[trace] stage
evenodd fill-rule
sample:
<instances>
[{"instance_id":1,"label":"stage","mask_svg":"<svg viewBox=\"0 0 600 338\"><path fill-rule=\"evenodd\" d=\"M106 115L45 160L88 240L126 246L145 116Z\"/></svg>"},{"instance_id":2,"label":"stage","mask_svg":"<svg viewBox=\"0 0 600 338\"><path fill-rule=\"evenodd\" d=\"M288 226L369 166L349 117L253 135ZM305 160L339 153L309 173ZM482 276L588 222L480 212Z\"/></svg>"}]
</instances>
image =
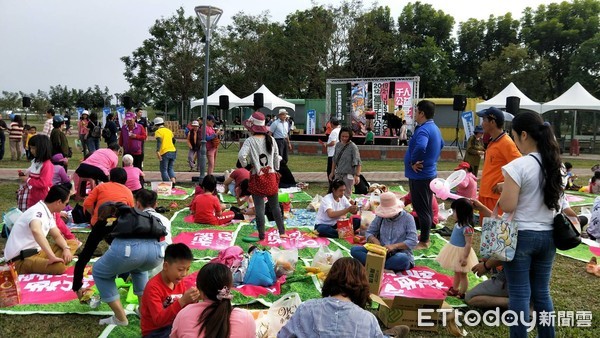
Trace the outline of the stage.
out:
<instances>
[{"instance_id":1,"label":"stage","mask_svg":"<svg viewBox=\"0 0 600 338\"><path fill-rule=\"evenodd\" d=\"M292 141L311 142L316 142L319 140L326 141L328 137L324 134L294 134L290 136ZM398 145L398 137L380 136L375 136L374 141L375 145ZM365 136L353 136L352 140L355 144L360 145L364 145Z\"/></svg>"}]
</instances>

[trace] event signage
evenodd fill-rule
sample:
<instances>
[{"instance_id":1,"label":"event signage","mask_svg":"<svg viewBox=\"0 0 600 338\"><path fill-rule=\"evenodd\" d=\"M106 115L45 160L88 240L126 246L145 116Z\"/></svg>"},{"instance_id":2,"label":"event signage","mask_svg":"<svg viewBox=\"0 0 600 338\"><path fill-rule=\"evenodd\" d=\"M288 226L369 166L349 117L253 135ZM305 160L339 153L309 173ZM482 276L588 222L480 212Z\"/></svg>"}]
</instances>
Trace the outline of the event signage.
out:
<instances>
[{"instance_id":1,"label":"event signage","mask_svg":"<svg viewBox=\"0 0 600 338\"><path fill-rule=\"evenodd\" d=\"M474 115L472 111L461 112L461 119L463 123L463 127L465 132L465 138L468 140L474 133Z\"/></svg>"},{"instance_id":2,"label":"event signage","mask_svg":"<svg viewBox=\"0 0 600 338\"><path fill-rule=\"evenodd\" d=\"M389 82L372 82L373 102L373 110L375 113L375 118L373 122L373 131L375 135L383 135L386 128L387 120L386 122L383 118L388 111L387 98L383 93L385 92L389 92Z\"/></svg>"},{"instance_id":3,"label":"event signage","mask_svg":"<svg viewBox=\"0 0 600 338\"><path fill-rule=\"evenodd\" d=\"M402 116L402 119L406 121L409 126L413 124L414 120L413 115L413 81L396 81L394 88L394 102L397 116Z\"/></svg>"},{"instance_id":4,"label":"event signage","mask_svg":"<svg viewBox=\"0 0 600 338\"><path fill-rule=\"evenodd\" d=\"M306 127L306 134L315 134L316 128L316 110L307 110Z\"/></svg>"},{"instance_id":5,"label":"event signage","mask_svg":"<svg viewBox=\"0 0 600 338\"><path fill-rule=\"evenodd\" d=\"M28 304L47 304L71 301L77 299L77 295L72 291L72 286L74 267L70 265L65 273L60 275L38 274L23 274L19 275L19 283L21 291L21 305ZM83 282L83 288L88 288L94 285L93 279L91 275L84 275Z\"/></svg>"},{"instance_id":6,"label":"event signage","mask_svg":"<svg viewBox=\"0 0 600 338\"><path fill-rule=\"evenodd\" d=\"M356 131L357 130L363 130L366 124L366 120L365 113L367 111L368 97L368 82L360 81L362 82L351 82L351 113L352 129Z\"/></svg>"},{"instance_id":7,"label":"event signage","mask_svg":"<svg viewBox=\"0 0 600 338\"><path fill-rule=\"evenodd\" d=\"M266 232L265 239L259 242L260 245L275 247L281 247L285 250L295 248L301 249L306 248L318 248L322 246L328 246L330 242L327 238L321 237L312 237L309 232L302 232L298 230L285 231L288 238L280 238L279 234L277 229L271 229ZM253 235L257 235L257 233Z\"/></svg>"},{"instance_id":8,"label":"event signage","mask_svg":"<svg viewBox=\"0 0 600 338\"><path fill-rule=\"evenodd\" d=\"M346 106L347 108L347 99L348 95L347 88L345 84L339 84L335 85L332 85L333 96L332 99L334 108L331 115L335 117L341 122L345 121L345 116L347 111ZM327 116L327 121L329 118Z\"/></svg>"},{"instance_id":9,"label":"event signage","mask_svg":"<svg viewBox=\"0 0 600 338\"><path fill-rule=\"evenodd\" d=\"M446 290L452 286L452 279L448 276L437 272L427 267L417 266L409 270L397 272L396 274L387 272L383 274L382 283L379 296L383 298L392 298L396 296L401 296L415 298L446 299Z\"/></svg>"},{"instance_id":10,"label":"event signage","mask_svg":"<svg viewBox=\"0 0 600 338\"><path fill-rule=\"evenodd\" d=\"M173 239L173 243L184 243L192 249L204 250L206 249L219 250L223 250L233 245L233 233L229 231L205 229L193 232L182 232Z\"/></svg>"}]
</instances>

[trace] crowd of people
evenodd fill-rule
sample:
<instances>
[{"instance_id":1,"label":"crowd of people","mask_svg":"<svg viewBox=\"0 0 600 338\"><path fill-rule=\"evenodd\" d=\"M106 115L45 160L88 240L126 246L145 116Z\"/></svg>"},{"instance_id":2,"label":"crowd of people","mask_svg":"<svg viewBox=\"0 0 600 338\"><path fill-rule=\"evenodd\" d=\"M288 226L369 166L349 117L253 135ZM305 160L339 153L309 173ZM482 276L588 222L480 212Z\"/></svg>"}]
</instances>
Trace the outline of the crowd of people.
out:
<instances>
[{"instance_id":1,"label":"crowd of people","mask_svg":"<svg viewBox=\"0 0 600 338\"><path fill-rule=\"evenodd\" d=\"M19 175L22 183L17 194L17 205L23 212L14 225L5 247L5 255L19 273L63 274L81 244L64 224L70 198L76 192L87 194L82 207L90 214L91 231L78 257L73 278L73 290L82 301L90 291L83 287L83 271L101 241L108 241L110 247L94 265L93 276L101 298L114 312L113 316L100 320L100 324L127 325L128 320L114 282L115 275L131 275L134 293L139 297L142 335L152 337L179 337L211 335L218 337L254 337L254 318L246 311L231 306L232 272L223 264L209 263L200 270L194 287L184 288L182 280L189 272L193 256L185 244L172 244L170 221L156 211L157 193L144 188L144 145L148 137L148 123L139 111L125 113L123 126L119 127L114 116L109 115L102 131L96 114L84 111L78 124L78 140L85 157L75 170L76 186L71 185L67 170L72 151L68 144L65 118L48 109L42 133L30 127L26 133L18 116L7 126L0 118L0 128L8 129L12 160L20 160L24 141L31 166ZM552 235L554 215L561 210L571 217L576 215L565 200L564 190L573 184L570 163L561 164L559 148L551 127L536 113L522 112L513 118L510 132L505 131L503 111L493 107L477 113L482 121L469 139L465 158L454 170L465 170L465 178L456 189L461 197L451 203L456 222L437 260L443 268L454 271L453 284L446 293L465 300L470 306L507 308L528 319L531 307L535 312L539 337L554 337L554 325L540 321L540 313L554 311L550 288L550 278L556 249ZM196 223L218 225L249 216L254 216L259 240L265 239L265 217L274 220L280 238L287 237L278 191L286 175L295 183L287 165L292 147L289 136L294 124L283 108L269 124L263 113L255 112L243 124L249 134L239 151L235 170L219 178L214 172L221 129L216 129L213 115L206 118L207 171L189 207ZM415 267L413 251L430 248L430 230L438 223L437 201L429 185L438 175L437 166L444 143L440 130L435 123L435 103L423 99L418 103L414 118L417 125L407 143L404 170L410 193L401 200L397 194L387 191L380 195L374 218L364 230L366 242L386 247L385 269L397 272ZM392 332L382 333L375 317L364 308L370 301L365 267L367 251L364 246L353 246L349 257L336 260L324 282L321 299L304 302L279 333L278 337L312 337L315 332L367 337L405 336L409 329L397 326ZM351 199L353 187L359 184L362 168L359 147L352 141L353 131L332 117L326 142L321 142L327 153L329 190L322 200L315 219L314 231L317 236L337 238L340 220L361 213L361 206ZM492 211L509 215L519 224L515 258L507 262L490 259L479 259L472 245L475 223L474 210L481 218L492 215ZM163 181L177 183L174 166L177 156L173 131L166 127L163 119L158 117L154 120L157 157ZM165 227L162 234L116 232L120 208L135 208ZM200 121L191 121L186 139L189 150L187 160L190 170L197 170L200 153ZM237 197L237 205L228 209L216 196L218 181L223 183L225 192ZM467 274L482 275L493 271L493 277L469 290ZM510 327L511 337L527 337L527 328L521 323ZM414 214L404 211L404 204L413 205ZM590 229L598 229L599 218L591 221ZM482 158L484 163L478 186L478 169ZM397 135L407 137L404 123ZM88 191L88 179L99 183ZM481 139L485 133L491 139L485 146ZM105 138L106 148L100 147L99 138ZM53 238L54 245L46 239L47 234ZM360 232L358 223L352 229Z\"/></svg>"}]
</instances>

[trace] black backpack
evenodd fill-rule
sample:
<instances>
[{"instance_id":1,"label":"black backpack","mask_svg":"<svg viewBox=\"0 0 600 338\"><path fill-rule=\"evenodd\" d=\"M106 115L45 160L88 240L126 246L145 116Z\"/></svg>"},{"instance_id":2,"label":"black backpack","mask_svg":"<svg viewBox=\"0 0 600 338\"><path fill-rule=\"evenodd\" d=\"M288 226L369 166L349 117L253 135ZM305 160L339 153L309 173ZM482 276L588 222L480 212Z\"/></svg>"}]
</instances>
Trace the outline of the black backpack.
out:
<instances>
[{"instance_id":1,"label":"black backpack","mask_svg":"<svg viewBox=\"0 0 600 338\"><path fill-rule=\"evenodd\" d=\"M107 140L111 138L112 134L111 130L107 127L104 127L101 134L104 139Z\"/></svg>"},{"instance_id":2,"label":"black backpack","mask_svg":"<svg viewBox=\"0 0 600 338\"><path fill-rule=\"evenodd\" d=\"M91 123L95 126L90 130L90 136L96 138L100 138L102 134L102 128L100 125L93 122L89 122Z\"/></svg>"},{"instance_id":3,"label":"black backpack","mask_svg":"<svg viewBox=\"0 0 600 338\"><path fill-rule=\"evenodd\" d=\"M108 236L112 238L154 238L158 240L159 238L167 235L167 231L166 228L158 218L145 211L140 211L132 207L119 203L115 204L117 220L113 222L113 230ZM113 202L106 202L103 206L107 204Z\"/></svg>"}]
</instances>

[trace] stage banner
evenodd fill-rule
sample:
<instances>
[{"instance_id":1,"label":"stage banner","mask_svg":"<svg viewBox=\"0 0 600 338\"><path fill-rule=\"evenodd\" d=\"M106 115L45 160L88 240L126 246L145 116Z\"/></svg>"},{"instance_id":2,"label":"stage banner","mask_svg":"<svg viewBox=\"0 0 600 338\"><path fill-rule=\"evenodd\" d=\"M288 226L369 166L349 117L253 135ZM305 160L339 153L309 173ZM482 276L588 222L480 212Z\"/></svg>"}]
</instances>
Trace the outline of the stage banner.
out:
<instances>
[{"instance_id":1,"label":"stage banner","mask_svg":"<svg viewBox=\"0 0 600 338\"><path fill-rule=\"evenodd\" d=\"M306 120L306 134L315 134L316 126L316 111L314 110L308 110Z\"/></svg>"},{"instance_id":2,"label":"stage banner","mask_svg":"<svg viewBox=\"0 0 600 338\"><path fill-rule=\"evenodd\" d=\"M349 93L347 91L347 84L331 84L331 90L333 94L332 97L332 105L334 108L332 112L332 116L335 116L342 124L346 120L347 108L347 98ZM331 117L326 117L325 124L329 119Z\"/></svg>"},{"instance_id":3,"label":"stage banner","mask_svg":"<svg viewBox=\"0 0 600 338\"><path fill-rule=\"evenodd\" d=\"M395 84L394 93L395 115L402 118L404 120L406 120L408 126L412 126L414 123L413 100L413 90L414 86L413 81L396 81Z\"/></svg>"},{"instance_id":4,"label":"stage banner","mask_svg":"<svg viewBox=\"0 0 600 338\"><path fill-rule=\"evenodd\" d=\"M467 141L474 133L474 115L472 111L461 112L461 117L465 133L465 137Z\"/></svg>"},{"instance_id":5,"label":"stage banner","mask_svg":"<svg viewBox=\"0 0 600 338\"><path fill-rule=\"evenodd\" d=\"M383 118L388 111L387 99L387 95L389 95L389 82L372 82L373 102L373 111L375 111L375 118L373 121L373 130L374 134L379 136L384 135L384 130L385 132L387 122Z\"/></svg>"},{"instance_id":6,"label":"stage banner","mask_svg":"<svg viewBox=\"0 0 600 338\"><path fill-rule=\"evenodd\" d=\"M365 133L365 127L366 123L365 112L367 110L368 98L368 83L363 81L359 82L351 82L351 104L352 128L355 133Z\"/></svg>"}]
</instances>

